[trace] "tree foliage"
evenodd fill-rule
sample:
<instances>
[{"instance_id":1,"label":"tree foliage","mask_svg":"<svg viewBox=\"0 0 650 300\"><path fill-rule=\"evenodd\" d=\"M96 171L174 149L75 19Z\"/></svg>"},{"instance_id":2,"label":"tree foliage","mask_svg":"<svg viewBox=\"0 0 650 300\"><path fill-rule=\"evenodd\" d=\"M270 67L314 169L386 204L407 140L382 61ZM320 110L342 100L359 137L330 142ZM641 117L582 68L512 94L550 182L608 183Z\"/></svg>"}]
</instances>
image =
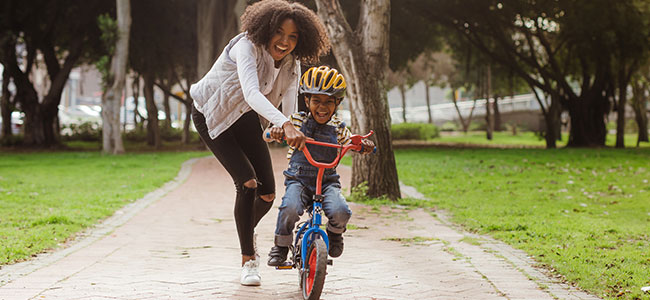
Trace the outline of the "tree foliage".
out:
<instances>
[{"instance_id":1,"label":"tree foliage","mask_svg":"<svg viewBox=\"0 0 650 300\"><path fill-rule=\"evenodd\" d=\"M25 114L25 144L36 146L48 146L58 144L58 107L65 84L73 67L85 62L92 62L103 52L99 38L100 34L96 21L97 16L115 9L113 2L96 0L77 2L71 4L67 1L46 1L40 0L23 1L9 0L4 2L4 6L0 16L3 35L0 59L16 86L17 91L16 98L17 105ZM36 65L45 67L50 84L44 96L39 96L30 77L33 69Z\"/></svg>"},{"instance_id":2,"label":"tree foliage","mask_svg":"<svg viewBox=\"0 0 650 300\"><path fill-rule=\"evenodd\" d=\"M621 51L634 46L647 47L647 27L639 26L648 15L641 11L634 0L618 1L596 0L587 2L581 1L559 1L551 0L533 1L435 0L431 1L403 0L404 6L409 7L413 14L428 16L434 21L454 32L492 61L505 67L530 85L547 93L553 100L547 113L555 115L563 108L568 110L571 117L570 146L604 145L606 132L604 118L610 109L616 86L616 73L628 74L632 71L641 51ZM618 37L622 30L626 32L625 43ZM558 123L552 116L547 123ZM547 135L556 131L547 129ZM626 82L619 80L621 86Z\"/></svg>"}]
</instances>

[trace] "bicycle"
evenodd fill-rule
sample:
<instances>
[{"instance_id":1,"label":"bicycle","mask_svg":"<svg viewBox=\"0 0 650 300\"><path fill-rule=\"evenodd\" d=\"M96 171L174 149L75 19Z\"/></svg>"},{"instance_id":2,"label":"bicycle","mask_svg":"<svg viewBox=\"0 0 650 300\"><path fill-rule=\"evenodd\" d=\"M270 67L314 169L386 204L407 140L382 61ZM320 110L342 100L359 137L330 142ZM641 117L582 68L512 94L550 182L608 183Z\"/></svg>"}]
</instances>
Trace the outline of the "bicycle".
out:
<instances>
[{"instance_id":1,"label":"bicycle","mask_svg":"<svg viewBox=\"0 0 650 300\"><path fill-rule=\"evenodd\" d=\"M293 245L289 247L291 252L291 259L275 269L291 269L295 268L299 270L299 283L303 298L307 300L319 299L323 288L328 265L333 265L332 259L328 259L329 240L325 231L321 229L323 212L322 203L324 198L322 194L322 180L325 169L336 167L348 150L363 152L362 140L374 134L372 130L364 136L352 135L350 144L345 145L333 144L306 139L306 143L339 149L337 156L332 162L328 163L319 162L314 160L306 146L302 150L309 162L318 169L316 184L316 191L313 197L313 202L309 210L309 219L298 224ZM270 140L270 133L266 132L266 138ZM372 152L377 152L375 147Z\"/></svg>"}]
</instances>

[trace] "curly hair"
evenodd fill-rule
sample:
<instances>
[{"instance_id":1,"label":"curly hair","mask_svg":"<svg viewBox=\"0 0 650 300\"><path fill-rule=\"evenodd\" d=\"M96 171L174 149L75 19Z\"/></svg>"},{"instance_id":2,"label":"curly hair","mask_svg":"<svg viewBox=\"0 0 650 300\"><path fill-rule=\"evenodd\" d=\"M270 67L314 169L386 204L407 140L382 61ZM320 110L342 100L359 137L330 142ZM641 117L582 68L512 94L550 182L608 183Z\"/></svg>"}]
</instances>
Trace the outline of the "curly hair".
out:
<instances>
[{"instance_id":1,"label":"curly hair","mask_svg":"<svg viewBox=\"0 0 650 300\"><path fill-rule=\"evenodd\" d=\"M323 24L315 13L300 3L291 3L284 0L265 0L255 3L247 7L241 18L241 23L242 31L247 31L248 37L254 44L265 47L285 19L290 18L295 22L299 34L296 46L292 53L298 59L303 63L309 65L317 63L320 57L328 53L331 46Z\"/></svg>"}]
</instances>

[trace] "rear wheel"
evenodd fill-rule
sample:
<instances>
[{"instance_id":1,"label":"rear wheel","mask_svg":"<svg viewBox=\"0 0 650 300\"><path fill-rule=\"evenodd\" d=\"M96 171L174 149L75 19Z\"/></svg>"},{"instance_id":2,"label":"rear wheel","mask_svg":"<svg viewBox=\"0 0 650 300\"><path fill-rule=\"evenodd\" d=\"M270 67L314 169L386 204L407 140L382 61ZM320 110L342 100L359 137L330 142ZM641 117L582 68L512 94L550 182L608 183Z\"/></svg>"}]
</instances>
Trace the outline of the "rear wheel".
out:
<instances>
[{"instance_id":1,"label":"rear wheel","mask_svg":"<svg viewBox=\"0 0 650 300\"><path fill-rule=\"evenodd\" d=\"M320 239L316 239L308 249L305 263L306 269L301 276L301 286L303 298L309 300L314 300L319 299L322 291L326 274L327 262L327 247L324 241Z\"/></svg>"}]
</instances>

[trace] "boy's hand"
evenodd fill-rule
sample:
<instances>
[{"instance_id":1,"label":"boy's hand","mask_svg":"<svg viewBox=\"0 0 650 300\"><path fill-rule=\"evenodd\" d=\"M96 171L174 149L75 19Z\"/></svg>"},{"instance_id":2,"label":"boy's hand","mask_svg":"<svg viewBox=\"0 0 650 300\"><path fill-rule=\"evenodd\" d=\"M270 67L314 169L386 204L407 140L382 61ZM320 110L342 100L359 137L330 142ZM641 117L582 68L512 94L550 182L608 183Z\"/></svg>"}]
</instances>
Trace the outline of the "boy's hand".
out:
<instances>
[{"instance_id":1,"label":"boy's hand","mask_svg":"<svg viewBox=\"0 0 650 300\"><path fill-rule=\"evenodd\" d=\"M363 139L362 142L363 148L361 153L364 154L368 154L373 152L375 145L373 141L367 139Z\"/></svg>"}]
</instances>

